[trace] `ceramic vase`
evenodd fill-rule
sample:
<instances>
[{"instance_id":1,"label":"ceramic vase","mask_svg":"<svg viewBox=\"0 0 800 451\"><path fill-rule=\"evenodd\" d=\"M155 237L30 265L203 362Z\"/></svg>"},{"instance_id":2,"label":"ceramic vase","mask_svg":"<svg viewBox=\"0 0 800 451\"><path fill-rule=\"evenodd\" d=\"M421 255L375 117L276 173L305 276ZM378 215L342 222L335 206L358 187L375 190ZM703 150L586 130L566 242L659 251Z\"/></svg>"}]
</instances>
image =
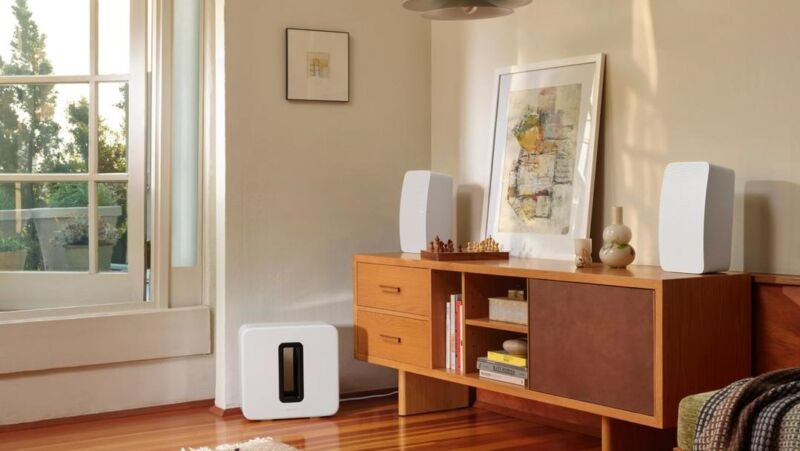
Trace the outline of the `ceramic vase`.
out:
<instances>
[{"instance_id":1,"label":"ceramic vase","mask_svg":"<svg viewBox=\"0 0 800 451\"><path fill-rule=\"evenodd\" d=\"M632 235L631 230L623 222L623 211L622 207L615 207L613 211L613 220L612 224L606 227L603 232L603 239L604 243L599 253L600 258L603 263L613 268L624 268L633 262L635 258L635 250L629 245Z\"/></svg>"}]
</instances>

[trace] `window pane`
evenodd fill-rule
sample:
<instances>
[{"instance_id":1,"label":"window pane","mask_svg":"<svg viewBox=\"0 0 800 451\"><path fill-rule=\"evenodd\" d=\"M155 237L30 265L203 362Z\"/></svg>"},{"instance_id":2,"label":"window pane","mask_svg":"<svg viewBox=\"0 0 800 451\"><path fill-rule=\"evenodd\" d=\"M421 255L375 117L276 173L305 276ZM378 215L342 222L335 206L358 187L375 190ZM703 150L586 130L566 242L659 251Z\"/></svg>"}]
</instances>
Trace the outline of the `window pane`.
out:
<instances>
[{"instance_id":1,"label":"window pane","mask_svg":"<svg viewBox=\"0 0 800 451\"><path fill-rule=\"evenodd\" d=\"M130 2L125 0L98 0L98 69L100 74L125 74L129 72L130 49Z\"/></svg>"},{"instance_id":2,"label":"window pane","mask_svg":"<svg viewBox=\"0 0 800 451\"><path fill-rule=\"evenodd\" d=\"M99 83L98 88L98 108L99 112L98 145L99 157L97 170L101 173L118 173L127 171L128 125L128 83Z\"/></svg>"},{"instance_id":3,"label":"window pane","mask_svg":"<svg viewBox=\"0 0 800 451\"><path fill-rule=\"evenodd\" d=\"M113 182L115 183L97 183L98 206L98 271L128 272L127 245L127 183Z\"/></svg>"},{"instance_id":4,"label":"window pane","mask_svg":"<svg viewBox=\"0 0 800 451\"><path fill-rule=\"evenodd\" d=\"M88 271L88 245L87 208L88 202L87 183L29 183L0 183L0 258L2 270L55 271Z\"/></svg>"},{"instance_id":5,"label":"window pane","mask_svg":"<svg viewBox=\"0 0 800 451\"><path fill-rule=\"evenodd\" d=\"M21 9L16 0L0 0L0 56L5 64L0 67L0 75L45 75L49 74L68 75L85 75L89 73L89 36L90 24L89 0L29 0L21 3ZM16 33L22 24L30 33Z\"/></svg>"},{"instance_id":6,"label":"window pane","mask_svg":"<svg viewBox=\"0 0 800 451\"><path fill-rule=\"evenodd\" d=\"M188 267L197 265L198 219L197 203L198 183L198 156L200 152L199 130L200 104L200 48L201 2L197 0L182 0L174 3L173 19L172 114L171 130L172 136L172 244L171 248L172 265L176 267Z\"/></svg>"},{"instance_id":7,"label":"window pane","mask_svg":"<svg viewBox=\"0 0 800 451\"><path fill-rule=\"evenodd\" d=\"M0 173L66 173L87 172L88 147L89 89L87 84L30 84L26 85L0 85Z\"/></svg>"}]
</instances>

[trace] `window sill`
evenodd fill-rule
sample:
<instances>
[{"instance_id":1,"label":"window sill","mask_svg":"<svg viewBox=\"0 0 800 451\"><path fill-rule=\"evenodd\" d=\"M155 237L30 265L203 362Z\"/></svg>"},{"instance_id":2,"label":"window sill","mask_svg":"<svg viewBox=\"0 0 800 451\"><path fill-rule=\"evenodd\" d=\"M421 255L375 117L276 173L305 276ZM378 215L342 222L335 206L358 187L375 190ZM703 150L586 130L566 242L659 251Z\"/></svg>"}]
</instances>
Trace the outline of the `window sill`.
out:
<instances>
[{"instance_id":1,"label":"window sill","mask_svg":"<svg viewBox=\"0 0 800 451\"><path fill-rule=\"evenodd\" d=\"M0 374L4 374L93 365L207 354L211 354L211 317L208 305L182 308L160 309L147 309L136 311L103 313L74 317L46 318L24 321L0 321Z\"/></svg>"}]
</instances>

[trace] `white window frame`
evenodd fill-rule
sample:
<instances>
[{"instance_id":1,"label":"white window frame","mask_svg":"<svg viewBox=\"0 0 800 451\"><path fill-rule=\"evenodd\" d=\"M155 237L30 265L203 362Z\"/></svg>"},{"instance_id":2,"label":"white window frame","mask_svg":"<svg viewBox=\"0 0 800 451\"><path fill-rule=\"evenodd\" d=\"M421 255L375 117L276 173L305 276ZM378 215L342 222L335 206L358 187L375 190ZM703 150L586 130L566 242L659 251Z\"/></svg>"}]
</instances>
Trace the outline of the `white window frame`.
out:
<instances>
[{"instance_id":1,"label":"white window frame","mask_svg":"<svg viewBox=\"0 0 800 451\"><path fill-rule=\"evenodd\" d=\"M113 302L117 304L144 303L144 277L145 273L144 244L144 228L147 88L146 83L146 45L147 19L146 0L131 0L130 5L130 65L128 74L99 74L99 48L98 41L99 19L99 0L89 0L90 26L90 62L88 75L0 76L0 84L83 84L89 86L89 134L87 172L63 174L44 173L0 174L0 182L79 182L88 184L88 200L87 213L89 240L89 272L56 272L50 271L0 272L0 283L4 288L0 294L4 300L3 305L17 304L18 308L45 306L44 310L52 310L54 305L76 306L101 305ZM99 85L105 82L128 82L129 92L128 115L128 152L126 173L98 173L98 93ZM127 182L128 236L128 272L98 272L98 219L97 184L105 182Z\"/></svg>"},{"instance_id":2,"label":"white window frame","mask_svg":"<svg viewBox=\"0 0 800 451\"><path fill-rule=\"evenodd\" d=\"M214 234L215 191L218 187L213 179L215 144L219 130L214 119L215 102L220 101L215 94L215 76L220 70L216 67L215 50L220 46L214 34L215 24L223 19L215 17L215 0L202 0L201 51L201 75L200 154L198 158L198 257L196 267L172 268L170 259L171 175L171 161L169 132L170 100L171 0L150 0L152 4L153 59L156 70L151 73L149 86L153 91L149 108L152 115L150 136L151 142L150 211L152 226L151 237L150 302L138 301L134 302L7 312L0 312L0 374L147 359L206 354L211 353L211 319L209 306L214 302L214 251L217 245ZM114 326L113 353L77 353L73 351L104 337L92 333L105 331ZM2 338L17 336L21 333L29 339L24 349L47 349L50 355L59 354L59 348L68 351L69 357L56 360L21 351L22 345ZM146 328L149 337L147 346L142 347L142 332ZM53 340L53 330L65 331L61 340ZM145 73L137 82L148 85ZM145 6L147 0L132 0ZM86 331L76 336L75 331ZM22 356L22 362L13 358Z\"/></svg>"}]
</instances>

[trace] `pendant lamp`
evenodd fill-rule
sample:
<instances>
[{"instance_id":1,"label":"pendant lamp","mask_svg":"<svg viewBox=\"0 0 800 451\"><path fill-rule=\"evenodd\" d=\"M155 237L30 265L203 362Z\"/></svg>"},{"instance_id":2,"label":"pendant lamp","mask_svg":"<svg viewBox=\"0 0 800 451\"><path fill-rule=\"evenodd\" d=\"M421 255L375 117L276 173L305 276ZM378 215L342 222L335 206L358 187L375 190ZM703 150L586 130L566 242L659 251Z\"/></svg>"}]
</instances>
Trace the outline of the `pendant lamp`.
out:
<instances>
[{"instance_id":1,"label":"pendant lamp","mask_svg":"<svg viewBox=\"0 0 800 451\"><path fill-rule=\"evenodd\" d=\"M422 13L422 17L433 20L473 20L499 17L512 14L514 9L530 4L533 0L404 0L403 7L409 10Z\"/></svg>"}]
</instances>

